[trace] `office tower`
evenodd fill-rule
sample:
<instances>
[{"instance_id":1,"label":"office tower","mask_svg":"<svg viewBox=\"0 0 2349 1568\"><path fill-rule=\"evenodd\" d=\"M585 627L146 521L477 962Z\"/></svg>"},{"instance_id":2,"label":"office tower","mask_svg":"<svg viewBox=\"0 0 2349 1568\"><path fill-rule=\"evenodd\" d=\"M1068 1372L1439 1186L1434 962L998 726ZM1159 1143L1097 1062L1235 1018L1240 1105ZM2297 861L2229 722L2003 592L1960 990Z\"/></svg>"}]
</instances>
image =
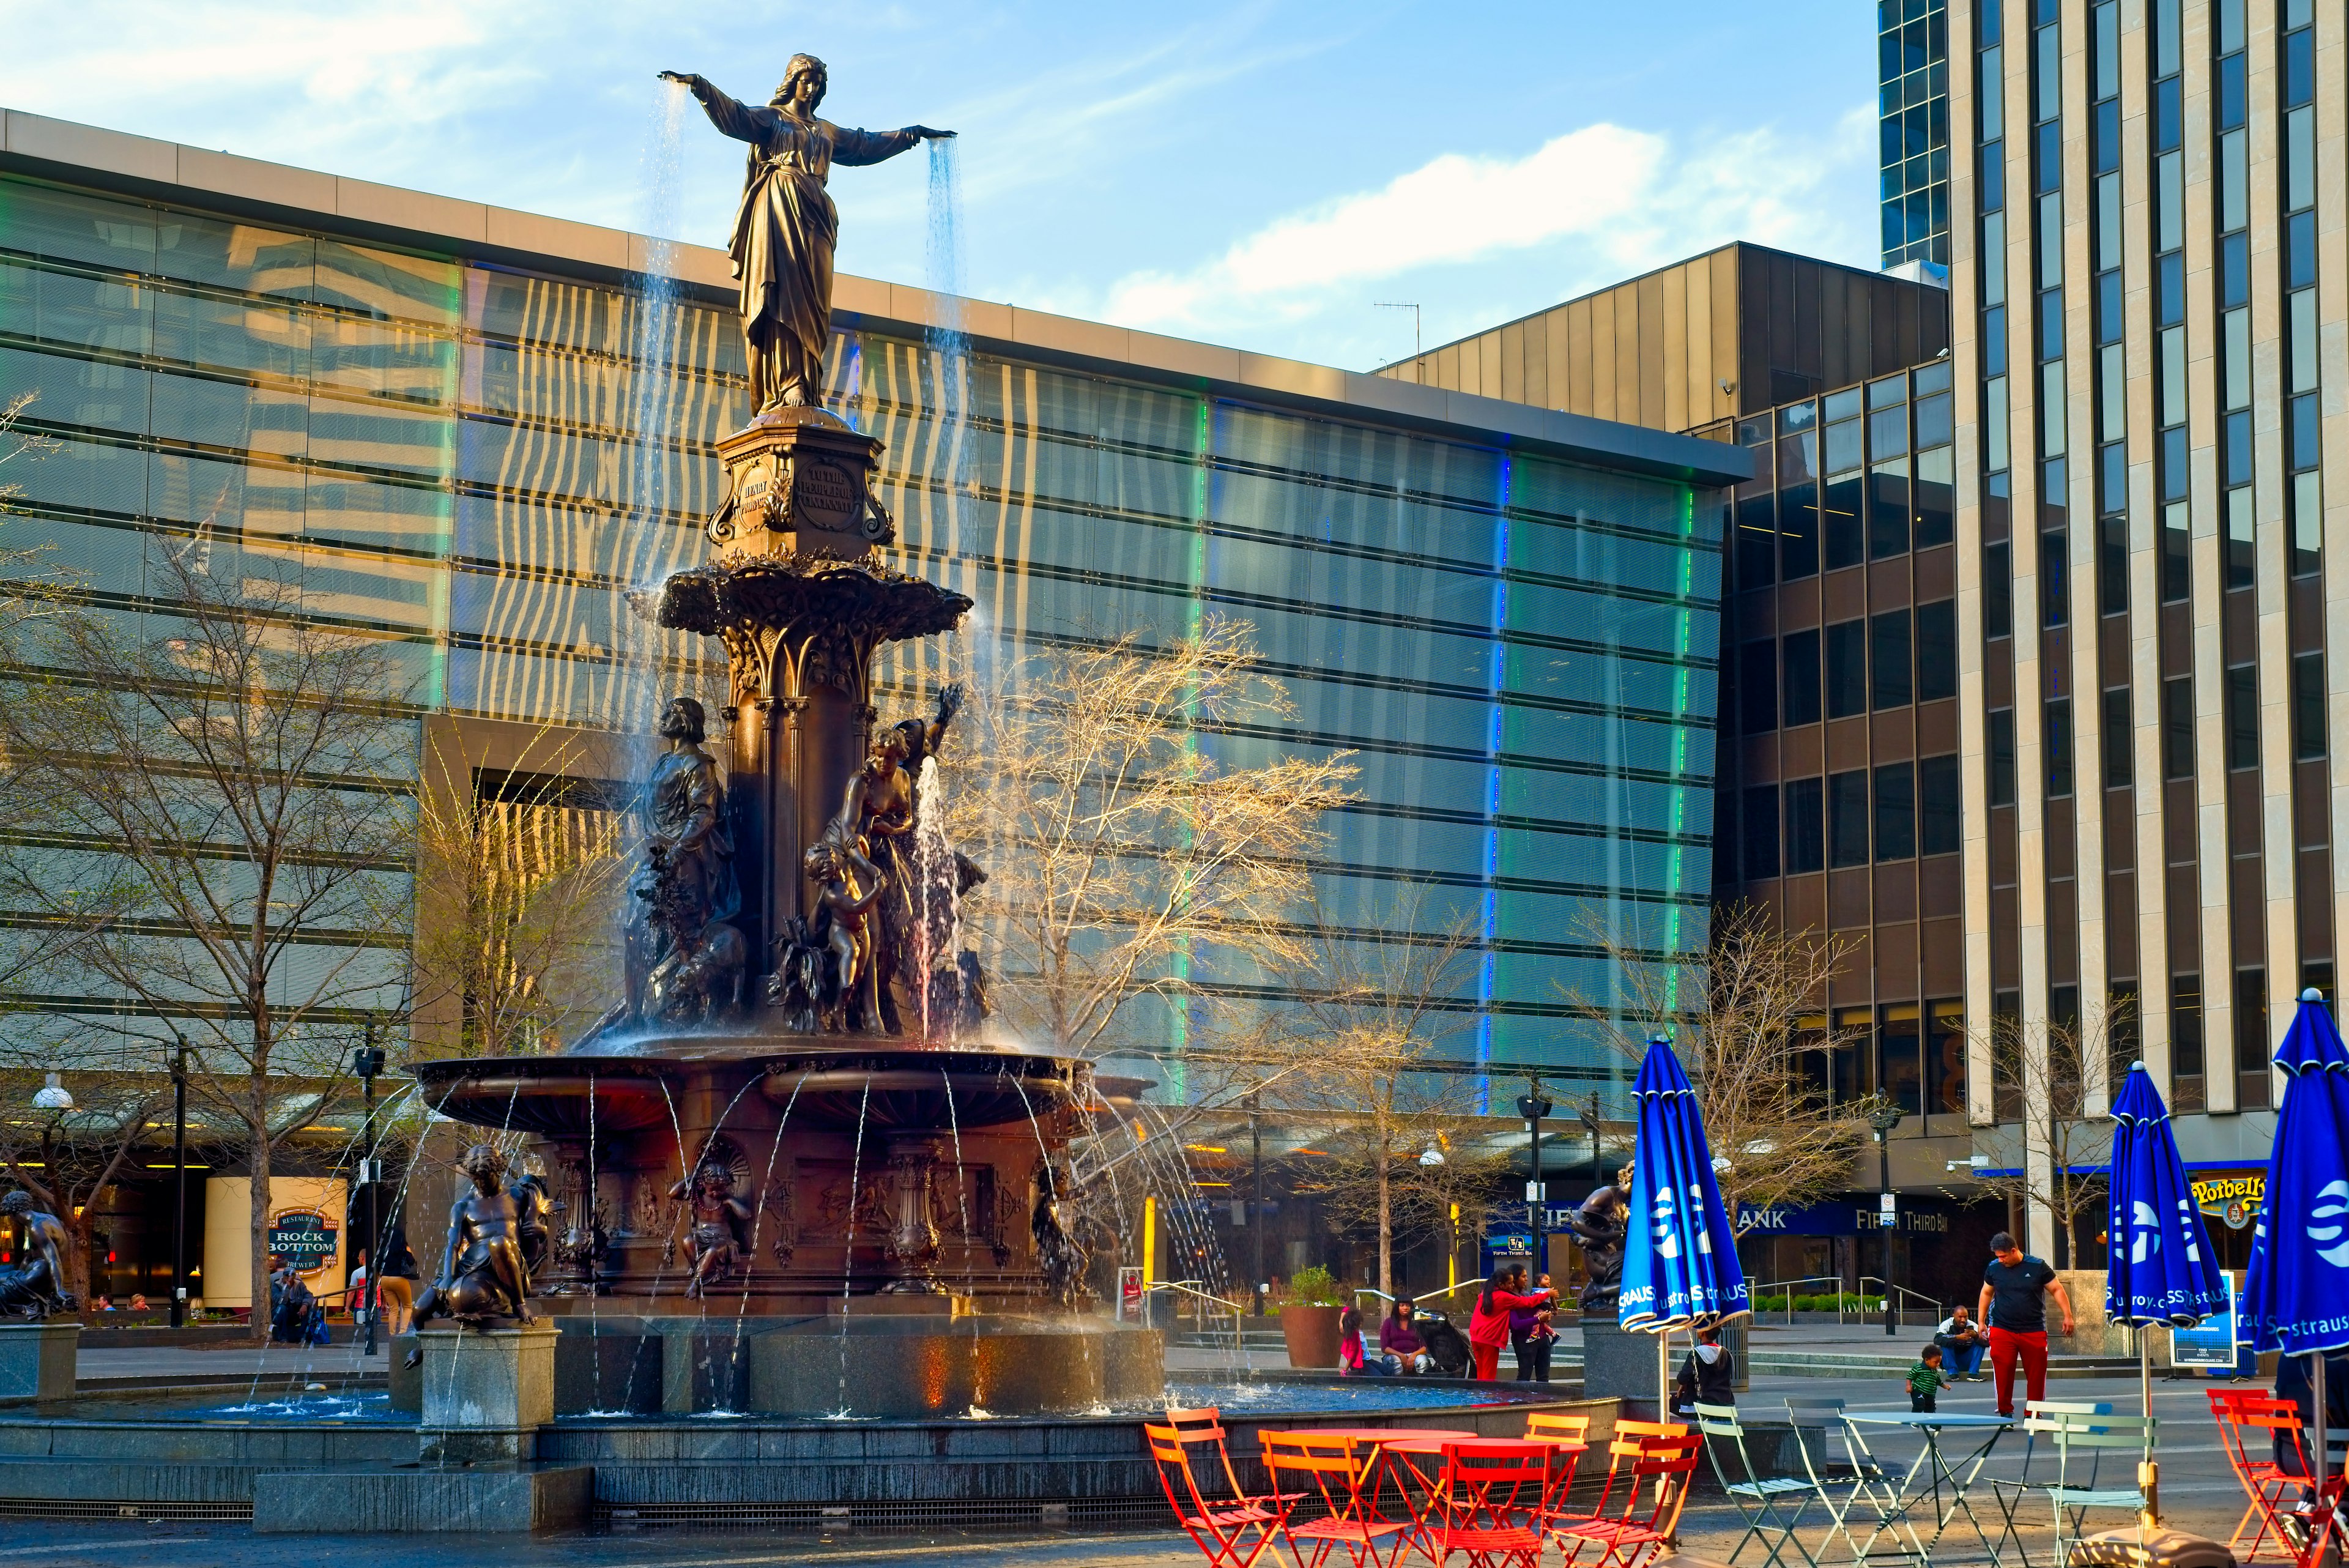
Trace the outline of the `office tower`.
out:
<instances>
[{"instance_id":1,"label":"office tower","mask_svg":"<svg viewBox=\"0 0 2349 1568\"><path fill-rule=\"evenodd\" d=\"M1949 260L1950 198L1949 40L1947 0L1880 0L1878 8L1881 254L1886 269L1914 261L1944 267Z\"/></svg>"},{"instance_id":2,"label":"office tower","mask_svg":"<svg viewBox=\"0 0 2349 1568\"><path fill-rule=\"evenodd\" d=\"M2178 1107L2189 1160L2256 1155L2268 1142L2272 1039L2303 985L2331 992L2342 888L2331 847L2349 802L2328 788L2327 757L2341 684L2326 679L2327 624L2349 611L2339 569L2326 573L2321 289L2342 316L2342 13L2318 20L2313 0L1962 0L1950 8L1951 133L1971 153L1952 173L1953 358L1961 385L1980 389L1961 410L1959 583L1969 1009L2058 1021L2110 1010L2115 1072L2137 1052Z\"/></svg>"}]
</instances>

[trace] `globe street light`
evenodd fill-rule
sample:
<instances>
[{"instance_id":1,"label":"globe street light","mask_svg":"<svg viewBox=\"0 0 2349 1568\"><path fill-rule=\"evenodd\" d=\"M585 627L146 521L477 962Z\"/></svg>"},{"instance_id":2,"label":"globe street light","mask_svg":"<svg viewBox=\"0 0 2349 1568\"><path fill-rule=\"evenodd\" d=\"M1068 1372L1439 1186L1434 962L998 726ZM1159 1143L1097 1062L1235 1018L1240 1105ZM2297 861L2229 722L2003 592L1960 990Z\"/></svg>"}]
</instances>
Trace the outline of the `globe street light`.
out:
<instances>
[{"instance_id":1,"label":"globe street light","mask_svg":"<svg viewBox=\"0 0 2349 1568\"><path fill-rule=\"evenodd\" d=\"M57 1111L69 1111L75 1108L75 1103L70 1094L62 1085L60 1074L56 1071L47 1072L45 1086L34 1094L32 1103L36 1108Z\"/></svg>"}]
</instances>

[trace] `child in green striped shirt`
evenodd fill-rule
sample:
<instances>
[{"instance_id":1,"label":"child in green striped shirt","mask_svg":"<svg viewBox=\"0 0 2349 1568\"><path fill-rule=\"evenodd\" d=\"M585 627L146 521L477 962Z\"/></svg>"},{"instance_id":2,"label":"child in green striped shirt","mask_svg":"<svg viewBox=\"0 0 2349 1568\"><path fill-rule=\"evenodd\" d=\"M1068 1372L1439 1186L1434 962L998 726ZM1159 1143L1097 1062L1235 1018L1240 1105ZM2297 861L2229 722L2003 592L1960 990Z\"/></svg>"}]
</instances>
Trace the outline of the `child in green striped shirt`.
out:
<instances>
[{"instance_id":1,"label":"child in green striped shirt","mask_svg":"<svg viewBox=\"0 0 2349 1568\"><path fill-rule=\"evenodd\" d=\"M1943 1351L1938 1345L1929 1344L1921 1352L1920 1360L1909 1369L1906 1380L1910 1397L1912 1413L1929 1413L1936 1410L1936 1395L1940 1389L1953 1385L1953 1380L1942 1373Z\"/></svg>"}]
</instances>

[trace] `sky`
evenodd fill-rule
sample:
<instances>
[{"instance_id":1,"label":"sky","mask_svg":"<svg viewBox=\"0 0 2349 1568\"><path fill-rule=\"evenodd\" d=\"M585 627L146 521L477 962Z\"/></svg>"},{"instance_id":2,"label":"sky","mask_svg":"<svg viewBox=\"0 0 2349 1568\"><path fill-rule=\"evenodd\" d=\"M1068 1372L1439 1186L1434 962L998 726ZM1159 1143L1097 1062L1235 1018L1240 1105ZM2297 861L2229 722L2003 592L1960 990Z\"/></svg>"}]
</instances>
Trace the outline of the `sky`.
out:
<instances>
[{"instance_id":1,"label":"sky","mask_svg":"<svg viewBox=\"0 0 2349 1568\"><path fill-rule=\"evenodd\" d=\"M655 71L699 72L738 98L763 102L795 51L818 54L831 68L823 117L846 126L952 128L959 196L951 260L933 245L932 178L923 149L874 167L834 169L841 271L1359 369L1385 363L1433 347L1736 238L1871 267L1875 265L1874 5L1870 0L1478 0L1002 4L981 0L555 5L540 0L0 0L0 106L500 205L722 246L742 175L741 151L698 115L676 125Z\"/></svg>"}]
</instances>

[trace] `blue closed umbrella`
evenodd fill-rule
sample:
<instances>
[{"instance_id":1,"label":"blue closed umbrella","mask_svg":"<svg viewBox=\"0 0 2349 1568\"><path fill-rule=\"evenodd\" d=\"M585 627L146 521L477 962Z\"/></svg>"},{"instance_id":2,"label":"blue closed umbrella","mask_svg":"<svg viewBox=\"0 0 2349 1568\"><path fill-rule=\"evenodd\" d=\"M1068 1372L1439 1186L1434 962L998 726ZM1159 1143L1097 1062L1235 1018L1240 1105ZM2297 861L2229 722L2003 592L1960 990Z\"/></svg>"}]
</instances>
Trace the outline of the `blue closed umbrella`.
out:
<instances>
[{"instance_id":1,"label":"blue closed umbrella","mask_svg":"<svg viewBox=\"0 0 2349 1568\"><path fill-rule=\"evenodd\" d=\"M2107 1292L2108 1316L2116 1322L2189 1326L2226 1308L2225 1288L2176 1143L2168 1111L2142 1064L2134 1064L2110 1114L2119 1125L2114 1136L2110 1163Z\"/></svg>"},{"instance_id":2,"label":"blue closed umbrella","mask_svg":"<svg viewBox=\"0 0 2349 1568\"><path fill-rule=\"evenodd\" d=\"M2169 1114L2144 1065L2134 1064L2110 1113L2116 1123L2110 1160L2106 1312L2113 1321L2188 1326L2226 1308L2225 1288L2172 1131ZM2150 1418L2149 1346L2142 1332L2138 1333L2142 1414Z\"/></svg>"},{"instance_id":3,"label":"blue closed umbrella","mask_svg":"<svg viewBox=\"0 0 2349 1568\"><path fill-rule=\"evenodd\" d=\"M1619 1307L1619 1327L1659 1334L1660 1368L1667 1360L1662 1336L1676 1327L1705 1326L1751 1311L1750 1292L1736 1255L1734 1236L1719 1193L1712 1155L1691 1083L1668 1042L1660 1037L1651 1041L1633 1088L1638 1112L1633 1178Z\"/></svg>"},{"instance_id":4,"label":"blue closed umbrella","mask_svg":"<svg viewBox=\"0 0 2349 1568\"><path fill-rule=\"evenodd\" d=\"M2315 1455L2326 1456L2323 1352L2349 1346L2349 1051L2318 991L2303 991L2295 1017L2273 1059L2288 1077L2269 1163L2264 1197L2239 1308L2241 1324L2256 1350L2312 1355L2314 1393Z\"/></svg>"}]
</instances>

